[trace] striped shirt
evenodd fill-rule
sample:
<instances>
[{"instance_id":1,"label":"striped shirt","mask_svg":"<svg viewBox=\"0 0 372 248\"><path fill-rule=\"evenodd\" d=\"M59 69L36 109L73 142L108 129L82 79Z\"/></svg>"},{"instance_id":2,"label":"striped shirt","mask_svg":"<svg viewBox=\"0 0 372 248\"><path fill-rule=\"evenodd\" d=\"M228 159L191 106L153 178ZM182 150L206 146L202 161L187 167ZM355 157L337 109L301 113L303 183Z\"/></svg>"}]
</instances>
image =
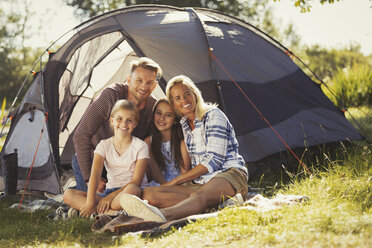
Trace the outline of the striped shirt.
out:
<instances>
[{"instance_id":1,"label":"striped shirt","mask_svg":"<svg viewBox=\"0 0 372 248\"><path fill-rule=\"evenodd\" d=\"M98 98L91 104L89 106L84 113L77 127L76 127L73 139L75 150L79 165L83 176L85 180L88 180L90 176L93 159L94 151L98 143L102 140L113 136L113 132L109 122L111 111L117 100L123 99L127 99L128 95L128 85L123 83L117 83L112 85L111 85L103 90ZM135 129L133 130L132 135L142 139L142 140L151 135L152 117L152 109L156 101L152 96L147 98L145 107L139 113L139 122Z\"/></svg>"},{"instance_id":2,"label":"striped shirt","mask_svg":"<svg viewBox=\"0 0 372 248\"><path fill-rule=\"evenodd\" d=\"M209 109L202 120L197 118L194 121L195 129L191 130L186 115L181 119L181 123L184 135L185 143L191 159L192 168L200 164L201 164L208 169L208 173L194 180L194 182L202 184L207 182L217 174L233 167L240 169L247 173L247 169L243 157L238 152L238 144L233 127L223 112L217 108Z\"/></svg>"}]
</instances>

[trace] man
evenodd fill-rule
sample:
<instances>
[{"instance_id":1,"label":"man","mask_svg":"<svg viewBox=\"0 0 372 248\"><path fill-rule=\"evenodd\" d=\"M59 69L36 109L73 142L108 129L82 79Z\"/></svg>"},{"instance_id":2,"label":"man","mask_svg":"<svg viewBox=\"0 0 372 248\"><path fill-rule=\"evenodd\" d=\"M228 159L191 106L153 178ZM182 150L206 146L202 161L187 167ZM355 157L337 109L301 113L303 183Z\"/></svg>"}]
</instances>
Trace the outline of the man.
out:
<instances>
[{"instance_id":1,"label":"man","mask_svg":"<svg viewBox=\"0 0 372 248\"><path fill-rule=\"evenodd\" d=\"M117 100L126 99L136 104L138 108L140 116L138 126L133 130L133 135L141 139L147 138L151 134L152 112L152 108L156 101L151 95L157 84L157 79L161 77L162 71L159 65L150 58L142 57L131 63L131 73L127 78L126 83L120 83L114 84L104 89L98 98L88 107L83 116L75 131L73 139L76 154L72 158L72 166L77 185L76 190L87 191L87 185L90 175L94 150L97 144L103 139L110 138L113 134L109 122L111 110ZM103 192L105 188L105 181L102 177L98 191Z\"/></svg>"}]
</instances>

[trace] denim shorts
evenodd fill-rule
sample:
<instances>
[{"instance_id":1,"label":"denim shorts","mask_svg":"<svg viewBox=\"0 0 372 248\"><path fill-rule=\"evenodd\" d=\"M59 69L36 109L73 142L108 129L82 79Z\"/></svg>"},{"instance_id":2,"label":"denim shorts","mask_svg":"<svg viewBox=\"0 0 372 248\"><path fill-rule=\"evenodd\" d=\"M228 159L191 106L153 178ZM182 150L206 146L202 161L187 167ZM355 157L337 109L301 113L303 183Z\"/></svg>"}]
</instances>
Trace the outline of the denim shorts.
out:
<instances>
[{"instance_id":1,"label":"denim shorts","mask_svg":"<svg viewBox=\"0 0 372 248\"><path fill-rule=\"evenodd\" d=\"M107 189L102 193L98 193L96 194L103 198L110 194L111 193L120 189L120 187L116 187L114 188Z\"/></svg>"}]
</instances>

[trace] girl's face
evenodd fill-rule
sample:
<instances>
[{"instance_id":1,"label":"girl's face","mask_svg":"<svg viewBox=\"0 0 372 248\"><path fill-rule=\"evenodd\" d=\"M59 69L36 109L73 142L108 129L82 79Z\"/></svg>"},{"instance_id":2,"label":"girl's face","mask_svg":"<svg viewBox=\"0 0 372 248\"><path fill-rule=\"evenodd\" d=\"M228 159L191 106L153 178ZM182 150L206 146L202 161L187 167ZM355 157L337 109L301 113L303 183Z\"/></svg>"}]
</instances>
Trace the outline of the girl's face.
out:
<instances>
[{"instance_id":1,"label":"girl's face","mask_svg":"<svg viewBox=\"0 0 372 248\"><path fill-rule=\"evenodd\" d=\"M168 130L170 130L175 122L175 117L176 119L175 113L171 106L167 103L166 102L163 102L159 103L155 110L154 117L154 122L156 127L160 132Z\"/></svg>"},{"instance_id":2,"label":"girl's face","mask_svg":"<svg viewBox=\"0 0 372 248\"><path fill-rule=\"evenodd\" d=\"M191 118L195 115L196 105L196 97L194 94L186 85L182 84L177 84L172 87L170 91L173 102L173 105L176 110L180 113L186 116Z\"/></svg>"},{"instance_id":3,"label":"girl's face","mask_svg":"<svg viewBox=\"0 0 372 248\"><path fill-rule=\"evenodd\" d=\"M137 124L134 111L123 109L119 109L111 118L111 123L113 127L115 136L125 136L130 135L136 126Z\"/></svg>"}]
</instances>

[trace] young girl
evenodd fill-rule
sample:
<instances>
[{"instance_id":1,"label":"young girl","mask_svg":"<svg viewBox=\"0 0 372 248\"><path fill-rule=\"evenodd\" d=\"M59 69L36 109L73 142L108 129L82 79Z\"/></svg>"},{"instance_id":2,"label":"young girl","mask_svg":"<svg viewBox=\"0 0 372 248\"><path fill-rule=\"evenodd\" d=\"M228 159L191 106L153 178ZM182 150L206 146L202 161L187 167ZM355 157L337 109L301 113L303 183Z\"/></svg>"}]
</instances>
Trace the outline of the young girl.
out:
<instances>
[{"instance_id":1,"label":"young girl","mask_svg":"<svg viewBox=\"0 0 372 248\"><path fill-rule=\"evenodd\" d=\"M172 180L181 174L187 172L190 168L190 160L183 137L181 126L174 110L166 99L162 98L155 103L153 110L153 135L144 140L150 147L150 165L148 169L153 180L150 184L150 186L157 186Z\"/></svg>"},{"instance_id":2,"label":"young girl","mask_svg":"<svg viewBox=\"0 0 372 248\"><path fill-rule=\"evenodd\" d=\"M75 209L80 210L80 216L88 217L92 214L97 213L101 214L106 212L110 209L115 210L121 210L118 194L121 192L141 196L141 184L146 183L144 177L149 157L148 147L145 142L131 135L138 122L139 114L135 104L126 100L117 101L112 110L110 119L112 127L114 131L114 136L101 141L97 146L94 152L93 164L87 192L70 189L66 191L63 198L64 202ZM108 180L105 192L97 195L96 192L104 165L106 167Z\"/></svg>"}]
</instances>

